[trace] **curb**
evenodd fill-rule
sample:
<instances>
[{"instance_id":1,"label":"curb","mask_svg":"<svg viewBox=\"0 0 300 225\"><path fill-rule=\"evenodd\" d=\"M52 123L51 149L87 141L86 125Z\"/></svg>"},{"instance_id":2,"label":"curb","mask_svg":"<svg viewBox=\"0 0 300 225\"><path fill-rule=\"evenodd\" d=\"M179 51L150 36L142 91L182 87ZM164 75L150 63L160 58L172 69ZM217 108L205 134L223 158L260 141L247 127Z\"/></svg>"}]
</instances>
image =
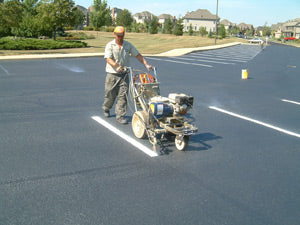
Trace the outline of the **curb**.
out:
<instances>
[{"instance_id":1,"label":"curb","mask_svg":"<svg viewBox=\"0 0 300 225\"><path fill-rule=\"evenodd\" d=\"M17 60L36 59L41 59L62 58L68 58L89 57L95 57L104 56L104 53L73 53L71 54L34 54L22 55L18 55L0 56L0 60ZM163 53L155 54L143 54L143 56L160 57L171 57L180 56L193 52L198 51L202 51L216 49L224 48L242 44L241 42L234 42L232 43L231 43L219 45L208 46L195 48L188 48L174 49Z\"/></svg>"}]
</instances>

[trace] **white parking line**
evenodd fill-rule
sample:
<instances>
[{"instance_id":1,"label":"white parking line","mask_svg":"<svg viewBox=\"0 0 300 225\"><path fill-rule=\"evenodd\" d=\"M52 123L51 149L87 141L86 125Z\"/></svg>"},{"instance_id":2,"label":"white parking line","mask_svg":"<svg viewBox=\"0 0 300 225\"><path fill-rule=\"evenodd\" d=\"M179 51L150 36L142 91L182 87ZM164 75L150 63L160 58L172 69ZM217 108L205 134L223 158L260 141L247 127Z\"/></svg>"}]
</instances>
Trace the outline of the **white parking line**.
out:
<instances>
[{"instance_id":1,"label":"white parking line","mask_svg":"<svg viewBox=\"0 0 300 225\"><path fill-rule=\"evenodd\" d=\"M210 53L206 52L208 53L191 53L191 55L203 56L214 57L223 58L227 59L228 58L238 60L247 60L251 59L252 55L250 56L237 56L230 54L224 54L214 53Z\"/></svg>"},{"instance_id":2,"label":"white parking line","mask_svg":"<svg viewBox=\"0 0 300 225\"><path fill-rule=\"evenodd\" d=\"M0 67L8 76L9 74L8 70L6 70L1 64Z\"/></svg>"},{"instance_id":3,"label":"white parking line","mask_svg":"<svg viewBox=\"0 0 300 225\"><path fill-rule=\"evenodd\" d=\"M159 155L158 154L137 141L124 133L113 126L98 116L92 116L94 117L90 117L94 120L114 133L116 134L137 148L151 157L155 157Z\"/></svg>"},{"instance_id":4,"label":"white parking line","mask_svg":"<svg viewBox=\"0 0 300 225\"><path fill-rule=\"evenodd\" d=\"M248 61L242 60L232 59L213 56L197 55L187 55L188 57L193 58L201 59L202 58L210 60L219 61L225 61L223 60L237 62L241 62L243 63Z\"/></svg>"},{"instance_id":5,"label":"white parking line","mask_svg":"<svg viewBox=\"0 0 300 225\"><path fill-rule=\"evenodd\" d=\"M293 101L285 99L282 99L283 102L286 102L294 104L300 105L300 102Z\"/></svg>"},{"instance_id":6,"label":"white parking line","mask_svg":"<svg viewBox=\"0 0 300 225\"><path fill-rule=\"evenodd\" d=\"M147 57L147 59L157 60L161 61L165 61L170 62L183 64L194 65L205 67L209 67L211 68L214 66L203 64L193 63L189 63L180 61L172 60L157 58Z\"/></svg>"},{"instance_id":7,"label":"white parking line","mask_svg":"<svg viewBox=\"0 0 300 225\"><path fill-rule=\"evenodd\" d=\"M218 61L214 61L203 59L190 58L182 57L173 57L173 58L185 60L195 61L206 62L220 64L231 65L235 65L235 63L222 62Z\"/></svg>"},{"instance_id":8,"label":"white parking line","mask_svg":"<svg viewBox=\"0 0 300 225\"><path fill-rule=\"evenodd\" d=\"M237 114L220 108L214 106L210 106L209 108L226 114L239 118L245 120L261 125L278 131L286 134L300 138L300 134L293 132L277 127L270 124L266 123L256 120L252 119L248 117Z\"/></svg>"}]
</instances>

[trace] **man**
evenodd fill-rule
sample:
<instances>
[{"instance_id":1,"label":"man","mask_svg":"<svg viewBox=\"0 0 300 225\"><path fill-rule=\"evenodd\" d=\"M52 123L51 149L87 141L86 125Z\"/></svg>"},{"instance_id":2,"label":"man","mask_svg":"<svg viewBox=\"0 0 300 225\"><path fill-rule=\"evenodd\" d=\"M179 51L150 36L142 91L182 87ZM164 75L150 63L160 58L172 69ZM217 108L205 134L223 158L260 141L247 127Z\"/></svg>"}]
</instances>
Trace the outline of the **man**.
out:
<instances>
[{"instance_id":1,"label":"man","mask_svg":"<svg viewBox=\"0 0 300 225\"><path fill-rule=\"evenodd\" d=\"M111 41L106 45L104 58L107 60L106 69L107 74L105 84L105 94L103 106L104 116L109 118L110 114L110 110L112 107L116 98L117 98L116 106L115 107L116 119L119 123L124 124L129 123L125 117L127 110L127 97L129 82L129 76L123 73L124 66L130 66L130 55L136 57L140 62L144 64L148 71L153 67L148 64L146 60L130 42L124 40L125 33L125 29L121 26L117 26L114 30L114 35L115 39Z\"/></svg>"}]
</instances>

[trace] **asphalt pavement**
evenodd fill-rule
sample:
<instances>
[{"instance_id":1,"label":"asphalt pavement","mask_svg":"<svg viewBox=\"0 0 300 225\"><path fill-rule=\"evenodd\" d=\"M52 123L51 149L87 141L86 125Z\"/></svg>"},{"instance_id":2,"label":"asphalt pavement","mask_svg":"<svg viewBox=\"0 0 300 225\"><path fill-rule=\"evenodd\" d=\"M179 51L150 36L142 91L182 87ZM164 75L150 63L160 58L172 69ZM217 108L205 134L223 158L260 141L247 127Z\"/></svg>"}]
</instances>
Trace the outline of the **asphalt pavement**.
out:
<instances>
[{"instance_id":1,"label":"asphalt pavement","mask_svg":"<svg viewBox=\"0 0 300 225\"><path fill-rule=\"evenodd\" d=\"M0 60L0 224L194 224L253 224L292 225L300 224L299 210L300 206L300 113L300 96L299 87L300 77L299 48L273 44L262 50L256 45L238 45L226 48L194 52L176 57L147 57L148 61L157 67L160 83L161 95L166 96L172 92L184 93L194 96L194 107L188 116L199 131L192 137L185 152L177 151L173 142L164 142L157 157L151 157L94 120L94 115L103 118L101 107L104 95L105 61L102 57L20 60ZM112 117L104 120L109 124L150 149L151 145L147 140L136 140L131 130L131 124L119 125L112 110ZM241 79L241 71L248 68L249 76L247 80ZM133 57L132 68L144 69ZM131 119L132 112L129 108L127 117Z\"/></svg>"}]
</instances>

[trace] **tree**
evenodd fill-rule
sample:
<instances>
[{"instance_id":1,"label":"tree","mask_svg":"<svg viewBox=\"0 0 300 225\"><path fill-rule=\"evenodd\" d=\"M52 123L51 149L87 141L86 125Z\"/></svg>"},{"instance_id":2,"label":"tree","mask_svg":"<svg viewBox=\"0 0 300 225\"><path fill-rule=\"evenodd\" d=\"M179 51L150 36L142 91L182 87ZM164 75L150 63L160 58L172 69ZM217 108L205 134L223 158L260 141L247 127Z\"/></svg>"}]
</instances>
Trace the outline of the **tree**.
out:
<instances>
[{"instance_id":1,"label":"tree","mask_svg":"<svg viewBox=\"0 0 300 225\"><path fill-rule=\"evenodd\" d=\"M37 15L39 22L39 29L42 35L52 36L55 41L56 39L56 35L57 31L61 31L63 32L65 26L69 26L74 23L74 16L73 12L74 8L74 1L70 0L42 0L40 5L39 3L37 9L38 15Z\"/></svg>"},{"instance_id":2,"label":"tree","mask_svg":"<svg viewBox=\"0 0 300 225\"><path fill-rule=\"evenodd\" d=\"M21 3L17 0L11 0L1 3L0 8L0 35L7 36L5 35L10 35L12 30L18 28L20 23L22 20L22 7Z\"/></svg>"},{"instance_id":3,"label":"tree","mask_svg":"<svg viewBox=\"0 0 300 225\"><path fill-rule=\"evenodd\" d=\"M23 10L21 17L22 17L21 22L20 22L18 27L12 29L12 34L17 35L15 36L30 37L38 37L39 32L38 27L38 21L36 15L37 17L37 5L39 0L23 0L23 2L21 3Z\"/></svg>"},{"instance_id":4,"label":"tree","mask_svg":"<svg viewBox=\"0 0 300 225\"><path fill-rule=\"evenodd\" d=\"M271 28L266 25L263 27L263 36L270 36L271 34L272 33Z\"/></svg>"},{"instance_id":5,"label":"tree","mask_svg":"<svg viewBox=\"0 0 300 225\"><path fill-rule=\"evenodd\" d=\"M234 26L231 30L231 34L236 35L240 32L240 29L239 28L235 26L235 28Z\"/></svg>"},{"instance_id":6,"label":"tree","mask_svg":"<svg viewBox=\"0 0 300 225\"><path fill-rule=\"evenodd\" d=\"M173 34L175 34L177 36L182 36L183 34L183 29L184 27L182 23L183 22L182 19L179 19L176 23L174 27Z\"/></svg>"},{"instance_id":7,"label":"tree","mask_svg":"<svg viewBox=\"0 0 300 225\"><path fill-rule=\"evenodd\" d=\"M126 27L130 27L133 21L131 13L130 14L129 10L125 9L117 15L116 21L117 25Z\"/></svg>"},{"instance_id":8,"label":"tree","mask_svg":"<svg viewBox=\"0 0 300 225\"><path fill-rule=\"evenodd\" d=\"M188 32L190 36L192 36L194 32L193 29L192 24L190 24Z\"/></svg>"},{"instance_id":9,"label":"tree","mask_svg":"<svg viewBox=\"0 0 300 225\"><path fill-rule=\"evenodd\" d=\"M112 19L110 14L110 10L107 7L107 2L104 0L94 0L94 4L93 6L94 10L89 14L90 16L90 20L92 24L96 29L97 30L103 26L106 25L111 25L112 23Z\"/></svg>"},{"instance_id":10,"label":"tree","mask_svg":"<svg viewBox=\"0 0 300 225\"><path fill-rule=\"evenodd\" d=\"M222 37L220 38L225 38L226 36L226 30L224 24L221 24L219 28L217 29L219 29L218 32L218 34Z\"/></svg>"},{"instance_id":11,"label":"tree","mask_svg":"<svg viewBox=\"0 0 300 225\"><path fill-rule=\"evenodd\" d=\"M82 29L82 26L83 26L86 19L86 16L84 14L79 8L75 7L73 10L73 18L71 20L71 24L69 24L75 27L75 29L78 29L78 27L81 27L80 29Z\"/></svg>"},{"instance_id":12,"label":"tree","mask_svg":"<svg viewBox=\"0 0 300 225\"><path fill-rule=\"evenodd\" d=\"M158 32L158 19L159 18L155 17L150 21L149 27L150 25L149 32L151 34L157 34Z\"/></svg>"},{"instance_id":13,"label":"tree","mask_svg":"<svg viewBox=\"0 0 300 225\"><path fill-rule=\"evenodd\" d=\"M174 26L172 21L170 17L168 17L165 23L164 28L165 33L169 34L173 34L172 33Z\"/></svg>"},{"instance_id":14,"label":"tree","mask_svg":"<svg viewBox=\"0 0 300 225\"><path fill-rule=\"evenodd\" d=\"M205 36L209 33L206 31L206 28L201 26L199 30L201 37Z\"/></svg>"}]
</instances>

